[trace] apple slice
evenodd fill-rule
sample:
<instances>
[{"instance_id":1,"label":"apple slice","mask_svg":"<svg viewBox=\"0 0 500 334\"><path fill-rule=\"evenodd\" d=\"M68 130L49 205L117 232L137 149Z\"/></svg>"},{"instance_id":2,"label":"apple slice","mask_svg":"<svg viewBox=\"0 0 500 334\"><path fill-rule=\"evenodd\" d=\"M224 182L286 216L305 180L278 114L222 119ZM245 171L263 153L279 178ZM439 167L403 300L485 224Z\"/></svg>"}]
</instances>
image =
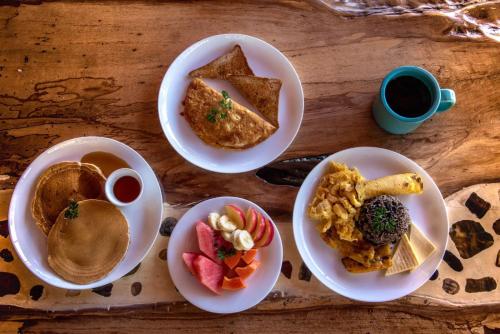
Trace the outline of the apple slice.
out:
<instances>
[{"instance_id":1,"label":"apple slice","mask_svg":"<svg viewBox=\"0 0 500 334\"><path fill-rule=\"evenodd\" d=\"M227 215L232 222L236 224L238 230L239 229L244 229L246 224L245 219L245 215L243 211L240 208L233 204L230 204L225 206L225 208Z\"/></svg>"},{"instance_id":2,"label":"apple slice","mask_svg":"<svg viewBox=\"0 0 500 334\"><path fill-rule=\"evenodd\" d=\"M257 225L253 233L251 234L254 241L256 243L263 237L265 230L266 225L264 216L260 213L258 213L257 216Z\"/></svg>"},{"instance_id":3,"label":"apple slice","mask_svg":"<svg viewBox=\"0 0 500 334\"><path fill-rule=\"evenodd\" d=\"M274 237L274 227L270 220L266 219L265 220L265 230L261 239L255 242L255 248L259 248L268 246L272 241Z\"/></svg>"},{"instance_id":4,"label":"apple slice","mask_svg":"<svg viewBox=\"0 0 500 334\"><path fill-rule=\"evenodd\" d=\"M257 226L257 214L256 210L252 208L248 208L245 218L246 222L245 229L251 234L254 232Z\"/></svg>"}]
</instances>

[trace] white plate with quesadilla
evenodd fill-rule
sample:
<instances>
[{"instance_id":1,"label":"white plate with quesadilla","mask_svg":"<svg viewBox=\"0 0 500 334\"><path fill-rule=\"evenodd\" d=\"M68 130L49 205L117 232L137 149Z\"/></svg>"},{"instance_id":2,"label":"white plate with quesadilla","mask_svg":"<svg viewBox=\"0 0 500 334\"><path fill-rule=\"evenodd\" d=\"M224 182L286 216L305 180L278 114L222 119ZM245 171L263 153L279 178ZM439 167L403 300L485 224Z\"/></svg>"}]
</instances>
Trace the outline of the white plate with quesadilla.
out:
<instances>
[{"instance_id":1,"label":"white plate with quesadilla","mask_svg":"<svg viewBox=\"0 0 500 334\"><path fill-rule=\"evenodd\" d=\"M161 125L166 136L173 148L188 161L207 170L224 173L238 173L253 170L269 163L281 155L292 142L299 130L303 115L304 103L303 91L298 75L290 62L281 52L266 42L254 37L238 34L226 34L208 37L194 44L181 53L170 66L162 82L159 94L158 107ZM250 85L257 88L249 91L243 90ZM266 103L259 103L262 97Z\"/></svg>"}]
</instances>

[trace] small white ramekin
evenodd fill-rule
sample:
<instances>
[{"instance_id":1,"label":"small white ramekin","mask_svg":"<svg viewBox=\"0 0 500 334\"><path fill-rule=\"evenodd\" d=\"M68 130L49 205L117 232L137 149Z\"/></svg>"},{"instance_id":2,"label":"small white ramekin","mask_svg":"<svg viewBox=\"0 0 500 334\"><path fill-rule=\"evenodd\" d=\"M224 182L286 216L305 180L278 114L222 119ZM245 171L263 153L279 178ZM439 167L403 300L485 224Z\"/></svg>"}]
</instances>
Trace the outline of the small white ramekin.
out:
<instances>
[{"instance_id":1,"label":"small white ramekin","mask_svg":"<svg viewBox=\"0 0 500 334\"><path fill-rule=\"evenodd\" d=\"M113 204L120 207L128 206L134 203L139 200L142 195L143 191L143 182L141 177L139 173L132 169L128 168L123 168L116 170L109 175L105 183L105 193L108 200ZM130 176L134 178L139 182L140 186L140 190L139 194L136 199L130 202L122 202L115 196L113 188L117 180L125 176Z\"/></svg>"}]
</instances>

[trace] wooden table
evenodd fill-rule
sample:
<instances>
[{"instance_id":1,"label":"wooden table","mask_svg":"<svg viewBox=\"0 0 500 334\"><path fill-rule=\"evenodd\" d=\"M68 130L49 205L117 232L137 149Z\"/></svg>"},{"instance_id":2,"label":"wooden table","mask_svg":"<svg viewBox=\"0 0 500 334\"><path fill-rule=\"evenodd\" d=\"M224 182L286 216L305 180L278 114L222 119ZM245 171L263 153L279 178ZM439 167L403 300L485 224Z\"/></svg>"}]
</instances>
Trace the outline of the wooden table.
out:
<instances>
[{"instance_id":1,"label":"wooden table","mask_svg":"<svg viewBox=\"0 0 500 334\"><path fill-rule=\"evenodd\" d=\"M34 5L0 6L0 189L12 188L27 165L41 152L54 144L73 137L89 135L107 136L124 142L140 152L151 164L160 177L170 204L186 204L214 196L229 194L246 198L262 205L278 220L291 222L292 207L304 164L291 161L274 164L265 169L236 176L211 173L187 163L169 145L160 128L156 103L160 81L172 60L191 43L210 35L229 32L250 34L269 41L288 57L299 73L305 93L305 115L297 139L279 160L328 154L353 146L377 146L395 150L418 162L428 171L446 196L468 185L500 180L500 46L493 41L456 38L445 35L453 23L441 16L410 16L342 18L317 2L275 1L254 3L243 1L219 2L161 2L129 1L55 2L25 1ZM99 311L49 313L0 307L0 333L126 332L131 333L152 333L169 331L206 333L215 331L256 333L265 331L386 333L399 331L417 333L494 333L500 322L500 306L452 308L414 305L408 297L391 303L369 304L350 302L283 300L277 298L266 310L256 309L232 316L211 315L196 309L166 305ZM433 118L412 134L404 136L389 135L377 127L370 114L370 106L384 75L393 68L405 64L421 65L431 71L445 87L454 88L458 103L451 111ZM315 160L310 158L305 164L313 165Z\"/></svg>"}]
</instances>

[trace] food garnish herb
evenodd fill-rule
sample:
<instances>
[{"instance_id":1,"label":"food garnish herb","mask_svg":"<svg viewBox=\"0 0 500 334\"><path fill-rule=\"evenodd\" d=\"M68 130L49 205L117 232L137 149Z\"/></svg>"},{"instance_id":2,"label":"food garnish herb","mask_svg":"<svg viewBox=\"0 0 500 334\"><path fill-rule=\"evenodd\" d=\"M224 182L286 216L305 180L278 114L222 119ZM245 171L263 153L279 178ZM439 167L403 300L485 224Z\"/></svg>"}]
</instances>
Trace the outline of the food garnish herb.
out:
<instances>
[{"instance_id":1,"label":"food garnish herb","mask_svg":"<svg viewBox=\"0 0 500 334\"><path fill-rule=\"evenodd\" d=\"M78 204L75 200L71 200L69 203L69 205L64 214L64 218L67 219L73 219L78 217L79 213L78 208Z\"/></svg>"},{"instance_id":2,"label":"food garnish herb","mask_svg":"<svg viewBox=\"0 0 500 334\"><path fill-rule=\"evenodd\" d=\"M219 106L223 109L221 110L216 108L212 108L207 115L207 120L212 123L216 123L217 119L224 120L228 115L227 111L232 109L232 101L229 95L226 91L222 90L221 93L223 97L223 99L219 101Z\"/></svg>"},{"instance_id":3,"label":"food garnish herb","mask_svg":"<svg viewBox=\"0 0 500 334\"><path fill-rule=\"evenodd\" d=\"M226 91L222 90L221 93L223 95L223 99L219 102L219 104L222 108L226 110L230 110L232 107L232 103L231 99L229 95Z\"/></svg>"},{"instance_id":4,"label":"food garnish herb","mask_svg":"<svg viewBox=\"0 0 500 334\"><path fill-rule=\"evenodd\" d=\"M207 115L207 120L212 123L214 123L216 122L216 118L217 114L219 111L216 109L214 108L213 107Z\"/></svg>"},{"instance_id":5,"label":"food garnish herb","mask_svg":"<svg viewBox=\"0 0 500 334\"><path fill-rule=\"evenodd\" d=\"M373 224L373 229L377 232L387 231L388 232L394 232L396 228L396 221L391 217L390 216L387 220L386 217L387 213L388 213L386 208L382 207L377 207L375 210L374 215Z\"/></svg>"},{"instance_id":6,"label":"food garnish herb","mask_svg":"<svg viewBox=\"0 0 500 334\"><path fill-rule=\"evenodd\" d=\"M236 250L233 248L228 249L220 247L217 251L217 257L222 260L227 257L230 257L236 254Z\"/></svg>"}]
</instances>

